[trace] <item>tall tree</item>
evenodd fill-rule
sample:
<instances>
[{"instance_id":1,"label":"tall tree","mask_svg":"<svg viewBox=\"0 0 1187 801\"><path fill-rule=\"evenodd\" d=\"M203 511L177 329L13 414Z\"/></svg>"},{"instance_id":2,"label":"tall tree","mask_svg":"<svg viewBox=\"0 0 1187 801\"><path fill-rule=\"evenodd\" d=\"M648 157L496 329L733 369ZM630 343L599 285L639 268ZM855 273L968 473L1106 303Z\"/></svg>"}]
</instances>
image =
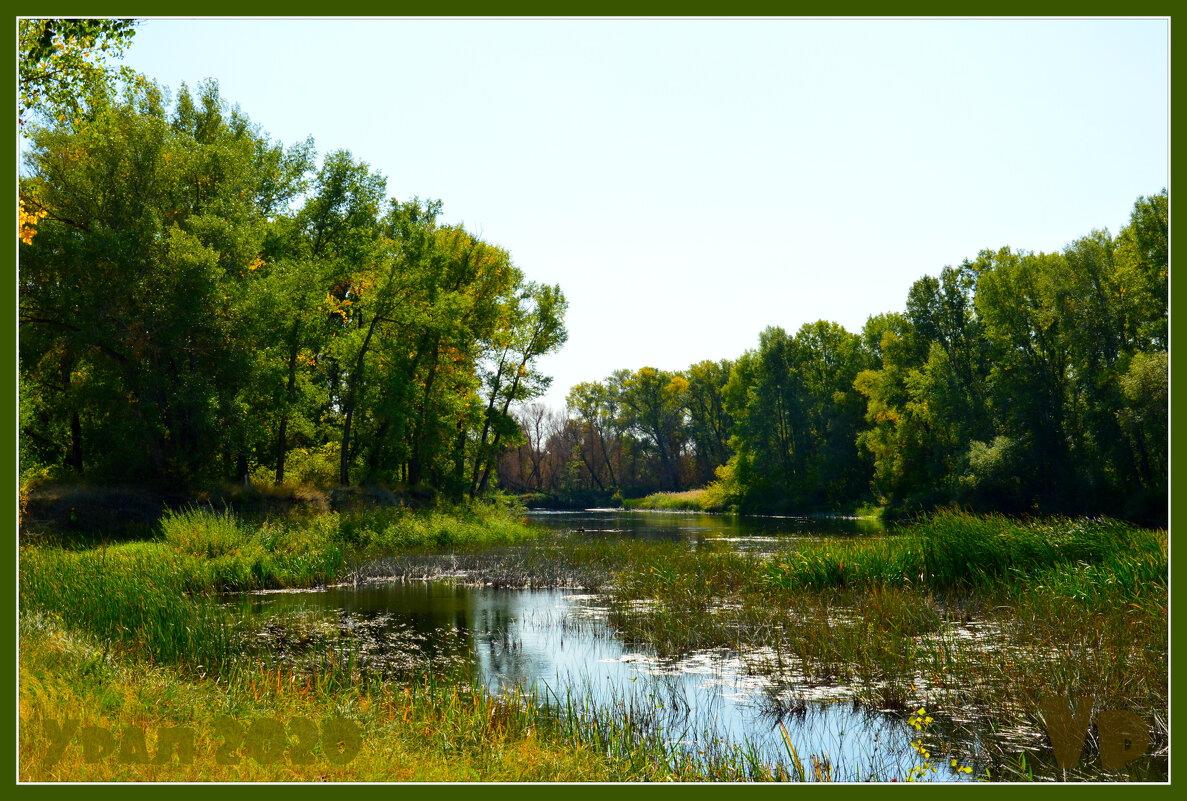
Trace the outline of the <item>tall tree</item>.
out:
<instances>
[{"instance_id":1,"label":"tall tree","mask_svg":"<svg viewBox=\"0 0 1187 801\"><path fill-rule=\"evenodd\" d=\"M618 411L617 399L608 386L601 382L582 382L572 387L566 401L569 412L577 415L577 420L583 429L582 459L601 489L607 486L618 488L621 483L611 458L614 440L614 429ZM606 470L606 482L601 481L600 470L603 464ZM584 455L588 449L590 456Z\"/></svg>"},{"instance_id":2,"label":"tall tree","mask_svg":"<svg viewBox=\"0 0 1187 801\"><path fill-rule=\"evenodd\" d=\"M567 302L559 286L528 284L523 289L508 315L509 330L502 332L496 341L499 351L493 369L487 372L485 384L488 396L482 429L477 442L470 488L472 498L486 488L502 442L509 432L518 432L518 427L508 411L512 403L522 403L545 392L551 379L541 374L534 366L538 358L556 350L567 340L567 334L563 322Z\"/></svg>"},{"instance_id":3,"label":"tall tree","mask_svg":"<svg viewBox=\"0 0 1187 801\"><path fill-rule=\"evenodd\" d=\"M120 57L135 33L135 19L119 19L20 18L18 22L18 57L19 91L18 120L21 124L36 116L65 120L79 117L97 96L112 94L117 78L130 82L140 78L127 67L115 69L105 59Z\"/></svg>"},{"instance_id":4,"label":"tall tree","mask_svg":"<svg viewBox=\"0 0 1187 801\"><path fill-rule=\"evenodd\" d=\"M68 122L26 128L32 141L21 193L37 197L46 213L35 241L21 246L22 374L34 385L44 384L51 373L70 377L65 412L87 396L90 410L69 426L77 442L69 449L78 466L79 439L92 441L93 467L162 478L182 478L210 473L217 454L226 454L242 445L243 420L234 400L246 373L240 304L263 242L267 220L256 200L270 191L283 195L290 187L265 188L258 154L277 149L241 118L224 117L202 140L169 124L160 91L152 86L135 91L128 101L96 109L85 127ZM203 92L206 106L222 111L213 83Z\"/></svg>"},{"instance_id":5,"label":"tall tree","mask_svg":"<svg viewBox=\"0 0 1187 801\"><path fill-rule=\"evenodd\" d=\"M649 367L643 367L631 375L623 384L621 400L623 414L629 425L656 456L659 464L661 489L677 490L681 483L681 459L687 438L685 403L688 381L681 375Z\"/></svg>"},{"instance_id":6,"label":"tall tree","mask_svg":"<svg viewBox=\"0 0 1187 801\"><path fill-rule=\"evenodd\" d=\"M713 361L705 360L690 366L684 373L688 382L687 403L689 436L695 452L695 467L698 483L704 484L712 480L716 469L727 462L730 455L728 444L734 421L725 408L724 390L733 365L729 360Z\"/></svg>"}]
</instances>

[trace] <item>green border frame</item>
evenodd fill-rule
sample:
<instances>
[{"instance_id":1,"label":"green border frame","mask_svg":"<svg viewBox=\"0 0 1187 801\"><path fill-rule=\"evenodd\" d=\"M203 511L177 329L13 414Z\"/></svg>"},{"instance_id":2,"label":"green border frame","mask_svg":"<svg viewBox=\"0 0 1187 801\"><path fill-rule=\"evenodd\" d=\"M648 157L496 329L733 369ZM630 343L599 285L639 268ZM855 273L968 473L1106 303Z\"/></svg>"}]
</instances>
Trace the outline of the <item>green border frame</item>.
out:
<instances>
[{"instance_id":1,"label":"green border frame","mask_svg":"<svg viewBox=\"0 0 1187 801\"><path fill-rule=\"evenodd\" d=\"M482 2L475 0L414 0L388 4L357 0L333 7L337 16L756 16L890 17L895 16L989 17L1100 16L1172 18L1170 2L1109 3L1066 3L980 2L962 6L956 11L931 2L888 8L888 4L866 2L831 4L818 2L799 4L774 2L770 0L741 0L735 3L658 0L602 0L560 4L529 0ZM163 8L160 2L95 3L83 1L53 11L115 16L233 17L238 16L325 16L325 4L262 2L232 3L216 0L195 8L193 3L181 8ZM17 253L15 238L5 262L9 269L0 297L14 313L13 325L0 333L5 355L3 363L14 381L2 407L13 426L0 432L0 442L12 456L3 473L14 485L18 483L17 448ZM608 789L597 785L559 788L515 785L445 788L445 792L529 795L559 792L584 794L605 793ZM0 638L5 687L16 691L17 615L8 614ZM1187 410L1187 396L1174 394L1175 357L1175 326L1171 323L1171 459L1186 452L1187 435L1175 432L1174 411ZM17 606L16 549L10 548L4 550L3 568L13 579L10 597L14 614ZM1175 97L1175 85L1187 87L1187 71L1173 57L1173 35L1170 42L1171 100ZM13 778L16 785L17 727L4 724L2 742L13 759ZM17 785L22 795L76 791L72 786ZM1171 753L1171 778L1187 776L1187 760L1180 746L1178 755ZM670 788L684 797L694 789L698 794L729 789L718 786L694 787L683 785ZM16 492L0 503L0 507L14 522L17 514ZM1174 784L1136 787L1141 794L1164 796ZM1171 528L1187 518L1186 501L1172 507ZM1187 289L1171 280L1171 308L1179 298L1187 303ZM9 59L7 73L15 110L16 78L15 59ZM1174 617L1172 601L1170 615L1172 644L1186 624ZM654 785L631 785L628 790L672 795ZM315 787L268 788L264 792L319 792ZM123 786L88 786L85 792L120 793ZM441 788L406 786L396 792L441 792ZM1172 471L1170 494L1173 499L1178 488L1187 486L1187 479L1176 480ZM237 793L257 791L253 784L219 788ZM1008 791L1036 792L1040 787L1032 785L1008 785ZM9 200L10 220L17 220L17 200L15 191ZM1100 792L1099 787L1063 787L1064 792ZM11 154L18 158L19 135L14 125ZM17 695L10 696L13 714L2 719L15 723ZM16 16L33 16L39 12L24 6ZM787 792L783 789L754 787L751 792ZM1172 699L1175 675L1184 671L1176 669L1172 655ZM1173 595L1174 545L1171 546L1172 599ZM1171 102L1172 132L1176 109ZM1173 158L1167 188L1173 180ZM1173 243L1173 200L1170 237ZM363 791L353 786L348 792ZM985 789L996 792L1001 786ZM1187 120L1187 112L1178 115Z\"/></svg>"}]
</instances>

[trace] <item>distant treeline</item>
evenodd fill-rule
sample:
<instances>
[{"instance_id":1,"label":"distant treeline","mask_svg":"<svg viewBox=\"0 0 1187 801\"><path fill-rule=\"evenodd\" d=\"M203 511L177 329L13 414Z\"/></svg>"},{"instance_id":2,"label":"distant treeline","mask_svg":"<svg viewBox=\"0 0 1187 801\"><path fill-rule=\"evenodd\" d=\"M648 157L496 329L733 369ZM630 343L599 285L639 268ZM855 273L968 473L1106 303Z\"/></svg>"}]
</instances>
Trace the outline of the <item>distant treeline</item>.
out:
<instances>
[{"instance_id":1,"label":"distant treeline","mask_svg":"<svg viewBox=\"0 0 1187 801\"><path fill-rule=\"evenodd\" d=\"M1110 513L1165 523L1168 473L1168 194L1164 191L1136 201L1129 223L1116 237L1098 230L1068 245L1061 253L1032 253L1002 248L914 282L902 311L871 316L859 334L825 320L805 325L792 335L774 326L761 333L758 346L733 361L703 361L677 373L646 367L573 387L564 413L529 404L518 413L525 444L500 460L500 482L510 489L555 493L596 490L630 496L709 485L714 503L750 510L801 511L879 503L904 513L953 503L1012 512Z\"/></svg>"},{"instance_id":2,"label":"distant treeline","mask_svg":"<svg viewBox=\"0 0 1187 801\"><path fill-rule=\"evenodd\" d=\"M383 483L459 495L480 493L492 482L495 456L520 435L508 408L542 393L549 381L534 368L538 358L563 344L566 301L559 288L529 282L504 251L457 226L438 223L440 203L387 198L385 178L346 151L328 153L317 170L312 140L286 148L272 141L236 107L229 110L211 81L194 96L183 86L171 104L160 89L143 81L120 101L102 93L88 98L84 111L58 114L23 126L31 142L20 177L20 456L23 475L62 474L125 482L190 485L230 479L324 484Z\"/></svg>"}]
</instances>

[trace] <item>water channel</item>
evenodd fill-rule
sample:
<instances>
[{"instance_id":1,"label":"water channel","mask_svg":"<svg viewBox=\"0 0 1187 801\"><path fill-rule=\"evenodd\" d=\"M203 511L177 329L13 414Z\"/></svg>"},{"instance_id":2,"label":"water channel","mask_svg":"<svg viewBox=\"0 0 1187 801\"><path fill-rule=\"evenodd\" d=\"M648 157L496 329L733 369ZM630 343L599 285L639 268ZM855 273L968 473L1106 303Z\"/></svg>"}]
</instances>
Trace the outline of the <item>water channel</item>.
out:
<instances>
[{"instance_id":1,"label":"water channel","mask_svg":"<svg viewBox=\"0 0 1187 801\"><path fill-rule=\"evenodd\" d=\"M685 654L681 659L660 660L640 647L628 647L609 624L603 597L575 590L495 588L475 580L369 581L314 590L252 593L237 599L256 647L271 654L300 654L346 638L365 666L391 672L471 675L492 693L517 685L562 706L640 711L659 722L668 741L699 750L746 744L767 761L788 761L783 729L805 762L811 753L828 762L837 778L900 780L921 760L910 742L918 735L901 712L872 710L855 702L848 688L779 687L749 666L762 655L717 651ZM764 552L801 538L885 536L885 530L873 520L746 517L591 509L584 512L532 512L528 521L566 535L685 542L691 547L727 547ZM960 777L942 764L928 779L954 780Z\"/></svg>"}]
</instances>

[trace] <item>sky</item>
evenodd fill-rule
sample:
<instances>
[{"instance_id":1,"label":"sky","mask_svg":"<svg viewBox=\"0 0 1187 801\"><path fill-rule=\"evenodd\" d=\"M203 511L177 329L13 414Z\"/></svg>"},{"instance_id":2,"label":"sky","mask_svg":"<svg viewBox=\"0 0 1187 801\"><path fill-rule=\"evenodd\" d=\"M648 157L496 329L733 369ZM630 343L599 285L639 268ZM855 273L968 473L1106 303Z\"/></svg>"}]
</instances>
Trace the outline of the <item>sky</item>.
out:
<instances>
[{"instance_id":1,"label":"sky","mask_svg":"<svg viewBox=\"0 0 1187 801\"><path fill-rule=\"evenodd\" d=\"M173 89L214 77L224 97L285 145L313 136L319 155L345 148L387 177L389 195L441 199L445 218L506 249L530 280L560 284L569 301L567 345L539 364L555 381L543 401L560 408L571 385L646 366L676 371L704 359L737 358L771 325L790 331L822 318L858 332L870 315L903 310L911 283L991 247L1053 252L1097 228L1115 233L1126 223L1135 200L1168 186L1168 22L1161 20L340 19L148 19L138 29L123 62Z\"/></svg>"}]
</instances>

